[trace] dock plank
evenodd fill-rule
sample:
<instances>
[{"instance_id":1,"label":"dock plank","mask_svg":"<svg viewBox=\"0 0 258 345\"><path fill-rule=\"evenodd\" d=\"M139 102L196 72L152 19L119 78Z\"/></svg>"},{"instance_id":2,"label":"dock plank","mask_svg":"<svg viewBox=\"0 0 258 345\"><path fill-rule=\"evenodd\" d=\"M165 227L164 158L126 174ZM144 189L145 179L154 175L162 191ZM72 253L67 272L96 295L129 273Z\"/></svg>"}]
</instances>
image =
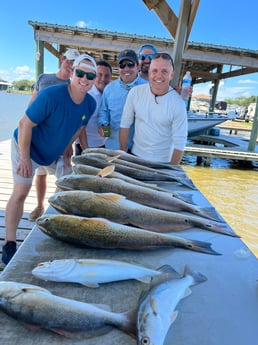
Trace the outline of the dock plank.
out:
<instances>
[{"instance_id":1,"label":"dock plank","mask_svg":"<svg viewBox=\"0 0 258 345\"><path fill-rule=\"evenodd\" d=\"M5 211L6 205L12 192L13 184L11 165L10 152L10 140L0 141L0 164L1 168L0 173L0 191L1 189L0 198L0 258L2 254L2 247L3 241L5 237L5 225L4 221ZM19 247L24 240L30 232L34 226L34 222L28 221L28 216L30 212L34 209L37 203L36 198L36 194L35 185L33 184L32 188L25 202L24 207L24 212L17 231L17 246ZM45 202L45 208L49 207L48 206L48 199L55 191L55 176L48 176L47 192ZM0 260L0 271L2 271L5 266Z\"/></svg>"}]
</instances>

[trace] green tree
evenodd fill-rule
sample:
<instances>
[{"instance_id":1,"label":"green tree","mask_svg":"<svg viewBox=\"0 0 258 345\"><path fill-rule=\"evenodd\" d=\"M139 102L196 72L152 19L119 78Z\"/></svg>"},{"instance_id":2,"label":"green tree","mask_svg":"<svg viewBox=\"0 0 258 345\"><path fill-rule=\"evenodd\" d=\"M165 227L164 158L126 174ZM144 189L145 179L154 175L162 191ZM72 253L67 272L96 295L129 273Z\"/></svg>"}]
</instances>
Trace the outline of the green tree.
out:
<instances>
[{"instance_id":1,"label":"green tree","mask_svg":"<svg viewBox=\"0 0 258 345\"><path fill-rule=\"evenodd\" d=\"M12 83L15 89L19 90L20 91L30 91L33 85L34 85L34 81L28 80L18 80L20 81L15 81Z\"/></svg>"}]
</instances>

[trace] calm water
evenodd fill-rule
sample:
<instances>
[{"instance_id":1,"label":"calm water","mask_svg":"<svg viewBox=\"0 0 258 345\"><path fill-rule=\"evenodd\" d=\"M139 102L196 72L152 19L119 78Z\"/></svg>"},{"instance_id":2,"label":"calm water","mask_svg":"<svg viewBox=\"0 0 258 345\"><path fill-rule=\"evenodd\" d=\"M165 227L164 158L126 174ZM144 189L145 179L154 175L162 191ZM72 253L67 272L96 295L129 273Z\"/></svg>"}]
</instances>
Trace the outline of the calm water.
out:
<instances>
[{"instance_id":1,"label":"calm water","mask_svg":"<svg viewBox=\"0 0 258 345\"><path fill-rule=\"evenodd\" d=\"M197 166L195 157L186 157L184 160L183 168L199 189L222 216L253 252L258 258L258 172L258 168L254 167L242 169L233 165L230 161L218 159L212 160L211 167ZM14 129L17 125L19 118L23 115L31 95L12 94L4 92L0 92L0 140L6 140L10 138Z\"/></svg>"}]
</instances>

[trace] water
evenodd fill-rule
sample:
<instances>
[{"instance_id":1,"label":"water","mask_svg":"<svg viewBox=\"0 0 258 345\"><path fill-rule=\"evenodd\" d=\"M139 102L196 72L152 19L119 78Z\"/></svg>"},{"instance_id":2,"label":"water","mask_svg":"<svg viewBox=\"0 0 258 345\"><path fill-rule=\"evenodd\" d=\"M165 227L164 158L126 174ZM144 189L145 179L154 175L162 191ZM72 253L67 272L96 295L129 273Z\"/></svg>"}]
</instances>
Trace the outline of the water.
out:
<instances>
[{"instance_id":1,"label":"water","mask_svg":"<svg viewBox=\"0 0 258 345\"><path fill-rule=\"evenodd\" d=\"M232 163L231 161L219 159L213 159L211 163L211 167L196 166L196 157L189 156L184 158L183 168L199 189L233 229L242 239L252 252L258 257L258 234L257 230L258 224L258 172L258 167L240 168ZM12 94L4 92L0 92L0 141L10 139L13 131L24 112L31 96L30 95Z\"/></svg>"},{"instance_id":2,"label":"water","mask_svg":"<svg viewBox=\"0 0 258 345\"><path fill-rule=\"evenodd\" d=\"M17 126L19 120L23 115L27 107L31 95L27 95L15 93L8 93L4 91L0 91L0 139L1 141L10 139L12 135L13 131Z\"/></svg>"}]
</instances>

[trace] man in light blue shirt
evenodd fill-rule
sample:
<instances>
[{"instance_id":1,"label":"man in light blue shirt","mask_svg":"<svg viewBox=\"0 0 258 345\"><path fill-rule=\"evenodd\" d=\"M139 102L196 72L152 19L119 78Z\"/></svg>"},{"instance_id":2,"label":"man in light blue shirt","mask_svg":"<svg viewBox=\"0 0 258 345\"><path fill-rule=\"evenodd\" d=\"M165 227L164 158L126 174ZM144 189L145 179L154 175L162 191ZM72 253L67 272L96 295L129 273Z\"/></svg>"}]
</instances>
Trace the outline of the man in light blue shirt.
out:
<instances>
[{"instance_id":1,"label":"man in light blue shirt","mask_svg":"<svg viewBox=\"0 0 258 345\"><path fill-rule=\"evenodd\" d=\"M133 50L127 49L128 50L121 51L118 56L119 78L113 81L106 86L103 93L102 100L99 113L98 122L99 127L106 122L110 123L111 132L110 135L106 141L105 147L109 149L120 149L119 136L120 122L124 106L128 93L130 89L137 85L143 84L149 82L142 78L138 75L139 69L138 56ZM130 139L129 141L128 149L130 149Z\"/></svg>"}]
</instances>

